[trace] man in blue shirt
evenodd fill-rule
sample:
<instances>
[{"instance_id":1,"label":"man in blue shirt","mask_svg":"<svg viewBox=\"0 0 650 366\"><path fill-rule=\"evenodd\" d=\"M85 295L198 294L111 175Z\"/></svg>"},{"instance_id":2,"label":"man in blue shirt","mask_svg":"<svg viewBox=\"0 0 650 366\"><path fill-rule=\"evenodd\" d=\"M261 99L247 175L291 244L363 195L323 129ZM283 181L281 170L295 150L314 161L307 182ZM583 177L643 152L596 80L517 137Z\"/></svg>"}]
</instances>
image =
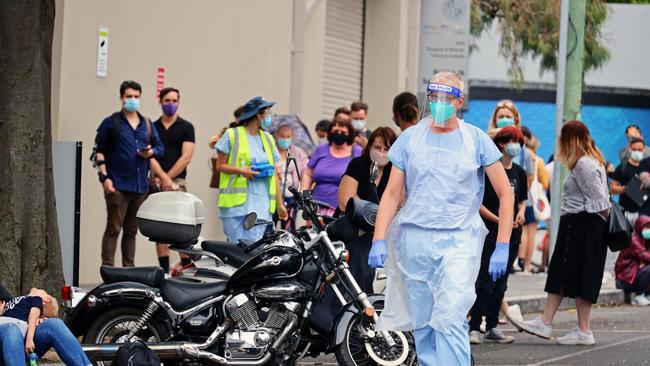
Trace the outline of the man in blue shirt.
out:
<instances>
[{"instance_id":1,"label":"man in blue shirt","mask_svg":"<svg viewBox=\"0 0 650 366\"><path fill-rule=\"evenodd\" d=\"M107 210L107 224L102 240L102 264L113 266L118 234L123 229L121 248L122 254L122 266L127 267L134 266L135 248L135 237L137 233L136 212L147 196L150 158L163 156L164 149L155 128L153 128L150 120L139 113L141 90L141 85L134 81L124 81L120 87L122 110L104 119L97 130L96 143L96 161L99 171L99 180L103 187ZM160 169L158 164L153 164L154 172L159 176L164 175L154 170ZM171 182L163 182L163 185L171 186Z\"/></svg>"}]
</instances>

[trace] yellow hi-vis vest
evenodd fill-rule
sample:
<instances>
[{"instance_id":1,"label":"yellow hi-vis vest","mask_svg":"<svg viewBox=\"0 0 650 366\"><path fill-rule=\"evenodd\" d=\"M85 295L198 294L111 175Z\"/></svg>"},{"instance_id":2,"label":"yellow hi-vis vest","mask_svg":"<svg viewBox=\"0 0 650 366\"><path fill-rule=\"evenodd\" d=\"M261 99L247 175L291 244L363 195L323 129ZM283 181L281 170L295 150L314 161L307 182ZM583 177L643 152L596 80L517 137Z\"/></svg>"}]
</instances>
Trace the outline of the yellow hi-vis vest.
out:
<instances>
[{"instance_id":1,"label":"yellow hi-vis vest","mask_svg":"<svg viewBox=\"0 0 650 366\"><path fill-rule=\"evenodd\" d=\"M229 174L222 172L220 173L219 208L229 208L242 205L247 201L247 187L248 181L245 176L237 174ZM229 128L226 132L230 141L230 153L228 157L228 164L237 167L243 167L251 165L251 157L250 150L247 138L247 132L243 126L233 128ZM272 136L268 133L260 129L260 135L263 147L270 165L275 165L273 154L275 148L275 142ZM276 209L276 178L274 173L268 180L269 184L269 201L270 199L269 212L274 213Z\"/></svg>"}]
</instances>

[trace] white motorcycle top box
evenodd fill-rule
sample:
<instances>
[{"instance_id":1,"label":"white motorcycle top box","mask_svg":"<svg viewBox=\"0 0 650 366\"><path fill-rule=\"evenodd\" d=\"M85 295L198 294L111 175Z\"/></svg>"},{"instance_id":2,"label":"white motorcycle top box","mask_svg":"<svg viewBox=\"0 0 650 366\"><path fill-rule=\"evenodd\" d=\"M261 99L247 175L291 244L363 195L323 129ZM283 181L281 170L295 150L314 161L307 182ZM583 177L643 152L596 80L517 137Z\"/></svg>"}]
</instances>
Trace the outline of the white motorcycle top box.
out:
<instances>
[{"instance_id":1,"label":"white motorcycle top box","mask_svg":"<svg viewBox=\"0 0 650 366\"><path fill-rule=\"evenodd\" d=\"M203 202L197 197L191 194L183 192L160 192L149 195L140 207L137 214L138 224L141 233L153 242L159 243L172 244L179 247L188 247L196 242L201 232L202 225L205 221L204 208Z\"/></svg>"}]
</instances>

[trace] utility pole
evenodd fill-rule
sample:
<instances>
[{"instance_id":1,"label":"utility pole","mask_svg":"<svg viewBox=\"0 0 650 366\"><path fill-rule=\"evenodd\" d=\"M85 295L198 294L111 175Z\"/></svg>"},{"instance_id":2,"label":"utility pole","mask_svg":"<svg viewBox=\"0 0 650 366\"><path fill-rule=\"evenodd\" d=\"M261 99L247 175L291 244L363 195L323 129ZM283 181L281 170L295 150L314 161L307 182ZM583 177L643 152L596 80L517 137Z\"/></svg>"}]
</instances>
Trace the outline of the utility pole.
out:
<instances>
[{"instance_id":1,"label":"utility pole","mask_svg":"<svg viewBox=\"0 0 650 366\"><path fill-rule=\"evenodd\" d=\"M562 126L567 120L581 120L581 102L583 79L584 40L586 0L562 0L561 6L560 47L558 57L558 66L556 100L556 136L559 137ZM553 180L551 190L552 205L551 246L550 251L552 252L555 246L560 218L563 189L562 185L568 171L558 160L558 146L557 142L554 157Z\"/></svg>"}]
</instances>

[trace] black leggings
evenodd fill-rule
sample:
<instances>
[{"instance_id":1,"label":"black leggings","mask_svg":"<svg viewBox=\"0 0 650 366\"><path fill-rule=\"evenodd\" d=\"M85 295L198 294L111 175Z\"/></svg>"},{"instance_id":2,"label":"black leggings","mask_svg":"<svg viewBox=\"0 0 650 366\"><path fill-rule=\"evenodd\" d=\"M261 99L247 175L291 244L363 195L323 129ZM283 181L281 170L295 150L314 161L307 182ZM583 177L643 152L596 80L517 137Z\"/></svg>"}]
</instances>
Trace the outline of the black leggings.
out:
<instances>
[{"instance_id":1,"label":"black leggings","mask_svg":"<svg viewBox=\"0 0 650 366\"><path fill-rule=\"evenodd\" d=\"M494 282L488 272L490 258L495 249L496 243L496 233L490 233L486 238L482 253L481 265L478 277L476 283L476 293L477 297L473 306L470 311L471 318L469 325L471 331L479 331L483 316L486 316L486 331L497 327L500 308L507 288L507 283L511 267L518 254L519 242L511 243L509 246L508 264L506 273Z\"/></svg>"}]
</instances>

